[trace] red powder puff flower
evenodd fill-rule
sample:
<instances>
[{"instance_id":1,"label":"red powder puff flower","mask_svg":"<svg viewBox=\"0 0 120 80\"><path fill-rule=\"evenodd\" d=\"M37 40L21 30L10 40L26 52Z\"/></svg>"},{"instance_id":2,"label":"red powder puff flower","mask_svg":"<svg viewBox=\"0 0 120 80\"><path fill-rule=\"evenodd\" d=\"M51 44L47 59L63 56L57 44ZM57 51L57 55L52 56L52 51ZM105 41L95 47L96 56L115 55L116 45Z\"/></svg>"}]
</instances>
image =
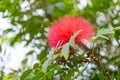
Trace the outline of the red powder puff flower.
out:
<instances>
[{"instance_id":1,"label":"red powder puff flower","mask_svg":"<svg viewBox=\"0 0 120 80\"><path fill-rule=\"evenodd\" d=\"M48 35L48 41L49 45L51 48L55 48L59 47L68 42L69 42L69 41L71 37L72 36L78 31L80 30L81 31L77 36L75 39L75 43L80 46L83 46L83 41L85 40L89 40L94 34L95 33L94 30L93 26L90 24L90 22L82 17L68 16L66 16L59 19L59 20L54 22L52 26L50 28Z\"/></svg>"}]
</instances>

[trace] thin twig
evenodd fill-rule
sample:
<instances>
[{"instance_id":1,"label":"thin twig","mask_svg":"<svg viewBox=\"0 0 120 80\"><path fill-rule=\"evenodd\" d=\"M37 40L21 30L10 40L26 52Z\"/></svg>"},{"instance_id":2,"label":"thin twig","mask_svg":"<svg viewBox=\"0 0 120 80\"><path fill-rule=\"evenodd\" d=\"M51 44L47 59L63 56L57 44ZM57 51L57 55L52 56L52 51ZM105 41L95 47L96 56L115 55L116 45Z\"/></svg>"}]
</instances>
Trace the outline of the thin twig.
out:
<instances>
[{"instance_id":1,"label":"thin twig","mask_svg":"<svg viewBox=\"0 0 120 80\"><path fill-rule=\"evenodd\" d=\"M110 78L109 73L108 75L107 71L100 60L99 55L100 57L99 52L95 53L94 52L94 44L93 42L93 46L92 50L90 50L88 51L92 53L92 56L90 56L99 66L100 64L100 66L103 71L103 72L108 79L109 80ZM95 55L96 54L98 55Z\"/></svg>"},{"instance_id":2,"label":"thin twig","mask_svg":"<svg viewBox=\"0 0 120 80\"><path fill-rule=\"evenodd\" d=\"M82 74L87 68L89 64L90 63L88 63L85 68L74 77L73 78L72 80L76 79L76 78Z\"/></svg>"},{"instance_id":3,"label":"thin twig","mask_svg":"<svg viewBox=\"0 0 120 80\"><path fill-rule=\"evenodd\" d=\"M99 61L95 61L98 62L102 69L104 73L108 79L109 80L110 78L110 77L107 73L107 71L100 60L99 56L100 56L99 52L97 52L98 54L98 58L97 56L98 60Z\"/></svg>"}]
</instances>

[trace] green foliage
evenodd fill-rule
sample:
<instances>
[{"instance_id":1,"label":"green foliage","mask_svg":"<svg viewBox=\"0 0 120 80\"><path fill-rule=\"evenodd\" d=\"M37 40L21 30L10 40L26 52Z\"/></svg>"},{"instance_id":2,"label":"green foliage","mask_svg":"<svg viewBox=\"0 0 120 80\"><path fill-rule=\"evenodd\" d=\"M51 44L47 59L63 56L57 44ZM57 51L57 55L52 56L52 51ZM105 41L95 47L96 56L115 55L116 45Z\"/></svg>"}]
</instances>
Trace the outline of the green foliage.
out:
<instances>
[{"instance_id":1,"label":"green foliage","mask_svg":"<svg viewBox=\"0 0 120 80\"><path fill-rule=\"evenodd\" d=\"M75 46L75 40L76 36L82 31L78 31L70 38L69 43L69 45L74 48Z\"/></svg>"},{"instance_id":2,"label":"green foliage","mask_svg":"<svg viewBox=\"0 0 120 80\"><path fill-rule=\"evenodd\" d=\"M66 61L68 59L69 55L69 48L70 48L68 44L64 44L66 45L63 45L61 52L61 55L63 55Z\"/></svg>"},{"instance_id":3,"label":"green foliage","mask_svg":"<svg viewBox=\"0 0 120 80\"><path fill-rule=\"evenodd\" d=\"M31 50L27 53L24 60L22 61L21 68L17 70L11 70L11 73L7 74L2 70L0 69L2 73L2 75L0 75L1 80L56 80L76 80L74 79L83 80L106 80L107 77L108 79L109 80L120 80L120 26L120 1L115 2L111 0L89 0L89 1L83 9L78 9L78 4L80 4L79 0L1 0L0 3L0 12L1 12L3 16L1 17L9 19L12 25L9 29L3 30L2 32L0 28L0 52L5 54L2 46L6 43L10 44L12 48L16 43L20 43L25 42L25 46L32 46ZM93 44L92 49L88 50L87 50L83 48L76 48L75 44L75 40L74 42L76 35L81 31L79 31L72 36L67 44L63 45L58 52L55 50L51 50L48 45L47 38L48 29L53 22L54 21L65 15L70 15L83 16L86 18L94 25L96 33L93 38L93 42L90 42ZM34 66L26 64L28 63L28 59L30 56L34 56L35 55L37 57L38 63L34 63L33 65ZM16 33L11 37L7 37L11 33ZM3 57L2 59L0 55L1 64L2 63ZM25 38L28 34L29 38ZM86 68L86 63L88 63L88 65ZM110 68L111 65L114 69ZM40 51L36 51L36 49L38 50ZM26 3L27 5L23 4ZM94 66L90 66L93 65L94 63ZM2 67L6 68L5 66ZM108 72L109 74L106 73ZM86 73L88 74L83 74Z\"/></svg>"},{"instance_id":4,"label":"green foliage","mask_svg":"<svg viewBox=\"0 0 120 80\"><path fill-rule=\"evenodd\" d=\"M32 69L29 69L25 71L20 78L20 80L25 80L25 79L32 71Z\"/></svg>"}]
</instances>

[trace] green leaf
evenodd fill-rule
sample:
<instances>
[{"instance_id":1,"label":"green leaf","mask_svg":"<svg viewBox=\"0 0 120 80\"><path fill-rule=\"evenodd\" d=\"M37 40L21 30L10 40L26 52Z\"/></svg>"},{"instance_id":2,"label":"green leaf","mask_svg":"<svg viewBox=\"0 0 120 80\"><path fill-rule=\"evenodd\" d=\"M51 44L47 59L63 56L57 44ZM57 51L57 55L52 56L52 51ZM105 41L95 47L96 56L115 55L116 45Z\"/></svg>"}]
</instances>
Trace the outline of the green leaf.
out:
<instances>
[{"instance_id":1,"label":"green leaf","mask_svg":"<svg viewBox=\"0 0 120 80\"><path fill-rule=\"evenodd\" d=\"M43 75L44 77L44 74L40 69L31 80L42 80L40 79Z\"/></svg>"},{"instance_id":2,"label":"green leaf","mask_svg":"<svg viewBox=\"0 0 120 80\"><path fill-rule=\"evenodd\" d=\"M37 58L41 61L44 57L45 59L48 52L46 47L45 50L41 51L41 53L37 55Z\"/></svg>"},{"instance_id":3,"label":"green leaf","mask_svg":"<svg viewBox=\"0 0 120 80\"><path fill-rule=\"evenodd\" d=\"M63 45L61 53L64 57L66 61L67 60L69 56L69 46L70 45L67 44Z\"/></svg>"},{"instance_id":4,"label":"green leaf","mask_svg":"<svg viewBox=\"0 0 120 80\"><path fill-rule=\"evenodd\" d=\"M98 36L107 40L109 40L109 38L105 36Z\"/></svg>"},{"instance_id":5,"label":"green leaf","mask_svg":"<svg viewBox=\"0 0 120 80\"><path fill-rule=\"evenodd\" d=\"M3 12L5 11L7 6L4 4L0 4L0 11Z\"/></svg>"},{"instance_id":6,"label":"green leaf","mask_svg":"<svg viewBox=\"0 0 120 80\"><path fill-rule=\"evenodd\" d=\"M117 80L120 80L120 71L118 71L116 76Z\"/></svg>"},{"instance_id":7,"label":"green leaf","mask_svg":"<svg viewBox=\"0 0 120 80\"><path fill-rule=\"evenodd\" d=\"M5 34L10 33L8 32L13 32L15 31L11 28L9 28L5 30L4 33Z\"/></svg>"},{"instance_id":8,"label":"green leaf","mask_svg":"<svg viewBox=\"0 0 120 80\"><path fill-rule=\"evenodd\" d=\"M2 46L0 44L0 52L2 52Z\"/></svg>"},{"instance_id":9,"label":"green leaf","mask_svg":"<svg viewBox=\"0 0 120 80\"><path fill-rule=\"evenodd\" d=\"M69 43L70 46L75 47L75 40L76 36L81 32L80 30L78 31L70 38Z\"/></svg>"},{"instance_id":10,"label":"green leaf","mask_svg":"<svg viewBox=\"0 0 120 80\"><path fill-rule=\"evenodd\" d=\"M42 70L45 74L47 69L47 68L51 62L51 60L49 59L47 59L42 66Z\"/></svg>"},{"instance_id":11,"label":"green leaf","mask_svg":"<svg viewBox=\"0 0 120 80\"><path fill-rule=\"evenodd\" d=\"M115 30L120 30L120 27L114 27L116 28L112 28Z\"/></svg>"},{"instance_id":12,"label":"green leaf","mask_svg":"<svg viewBox=\"0 0 120 80\"><path fill-rule=\"evenodd\" d=\"M77 35L83 30L78 30L73 36L74 38L78 36Z\"/></svg>"},{"instance_id":13,"label":"green leaf","mask_svg":"<svg viewBox=\"0 0 120 80\"><path fill-rule=\"evenodd\" d=\"M98 31L97 35L103 35L114 34L114 30L112 28L108 28L106 29L102 29L99 31Z\"/></svg>"},{"instance_id":14,"label":"green leaf","mask_svg":"<svg viewBox=\"0 0 120 80\"><path fill-rule=\"evenodd\" d=\"M109 40L109 38L105 36L108 35L116 33L114 32L114 28L109 28L103 29L103 28L97 32L96 36L95 36L91 39L93 39L93 41L99 38L99 37L103 38L107 40Z\"/></svg>"},{"instance_id":15,"label":"green leaf","mask_svg":"<svg viewBox=\"0 0 120 80\"><path fill-rule=\"evenodd\" d=\"M115 77L113 73L112 74L110 77L110 80L114 80ZM118 78L118 80L119 80L119 79Z\"/></svg>"},{"instance_id":16,"label":"green leaf","mask_svg":"<svg viewBox=\"0 0 120 80\"><path fill-rule=\"evenodd\" d=\"M42 70L45 74L48 67L52 62L54 60L59 56L59 54L53 55L51 54L52 57L47 59L43 64L42 66Z\"/></svg>"},{"instance_id":17,"label":"green leaf","mask_svg":"<svg viewBox=\"0 0 120 80\"><path fill-rule=\"evenodd\" d=\"M54 10L54 6L52 4L48 4L50 5L47 5L47 12L48 14L52 14Z\"/></svg>"},{"instance_id":18,"label":"green leaf","mask_svg":"<svg viewBox=\"0 0 120 80\"><path fill-rule=\"evenodd\" d=\"M99 79L101 80L105 80L104 75L101 71L98 76Z\"/></svg>"},{"instance_id":19,"label":"green leaf","mask_svg":"<svg viewBox=\"0 0 120 80\"><path fill-rule=\"evenodd\" d=\"M110 64L114 64L115 62L119 62L120 60L120 55L113 57L110 59L108 61L105 65L106 67L110 65Z\"/></svg>"},{"instance_id":20,"label":"green leaf","mask_svg":"<svg viewBox=\"0 0 120 80\"><path fill-rule=\"evenodd\" d=\"M59 2L54 5L59 8L59 9L63 11L64 9L64 4L61 2Z\"/></svg>"},{"instance_id":21,"label":"green leaf","mask_svg":"<svg viewBox=\"0 0 120 80\"><path fill-rule=\"evenodd\" d=\"M24 59L22 62L23 66L24 65L27 63L28 59Z\"/></svg>"},{"instance_id":22,"label":"green leaf","mask_svg":"<svg viewBox=\"0 0 120 80\"><path fill-rule=\"evenodd\" d=\"M69 44L71 47L75 47L75 40L73 36L70 38Z\"/></svg>"},{"instance_id":23,"label":"green leaf","mask_svg":"<svg viewBox=\"0 0 120 80\"><path fill-rule=\"evenodd\" d=\"M20 80L24 80L32 71L32 69L29 69L25 71L20 78Z\"/></svg>"},{"instance_id":24,"label":"green leaf","mask_svg":"<svg viewBox=\"0 0 120 80\"><path fill-rule=\"evenodd\" d=\"M50 79L52 79L52 73L54 72L49 72L48 79L52 80Z\"/></svg>"},{"instance_id":25,"label":"green leaf","mask_svg":"<svg viewBox=\"0 0 120 80\"><path fill-rule=\"evenodd\" d=\"M33 50L31 52L30 50L27 54L27 55L31 55L36 51Z\"/></svg>"},{"instance_id":26,"label":"green leaf","mask_svg":"<svg viewBox=\"0 0 120 80\"><path fill-rule=\"evenodd\" d=\"M39 65L39 63L35 63L33 67L33 69L36 69Z\"/></svg>"}]
</instances>

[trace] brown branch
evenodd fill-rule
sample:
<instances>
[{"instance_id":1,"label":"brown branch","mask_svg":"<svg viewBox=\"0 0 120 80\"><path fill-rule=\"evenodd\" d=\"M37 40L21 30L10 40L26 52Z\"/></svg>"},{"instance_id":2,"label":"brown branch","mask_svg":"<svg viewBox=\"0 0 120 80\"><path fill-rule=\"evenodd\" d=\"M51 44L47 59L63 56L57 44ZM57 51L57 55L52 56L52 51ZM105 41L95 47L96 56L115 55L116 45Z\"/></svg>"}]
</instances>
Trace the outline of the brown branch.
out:
<instances>
[{"instance_id":1,"label":"brown branch","mask_svg":"<svg viewBox=\"0 0 120 80\"><path fill-rule=\"evenodd\" d=\"M97 53L94 49L94 42L93 44L93 48L91 49L89 49L85 44L83 48L88 52L87 56L92 59L91 60L90 62L94 62L100 66L104 74L107 78L109 80L110 80L110 76L106 69L103 65L102 62L101 63L99 56L100 58L99 51Z\"/></svg>"}]
</instances>

